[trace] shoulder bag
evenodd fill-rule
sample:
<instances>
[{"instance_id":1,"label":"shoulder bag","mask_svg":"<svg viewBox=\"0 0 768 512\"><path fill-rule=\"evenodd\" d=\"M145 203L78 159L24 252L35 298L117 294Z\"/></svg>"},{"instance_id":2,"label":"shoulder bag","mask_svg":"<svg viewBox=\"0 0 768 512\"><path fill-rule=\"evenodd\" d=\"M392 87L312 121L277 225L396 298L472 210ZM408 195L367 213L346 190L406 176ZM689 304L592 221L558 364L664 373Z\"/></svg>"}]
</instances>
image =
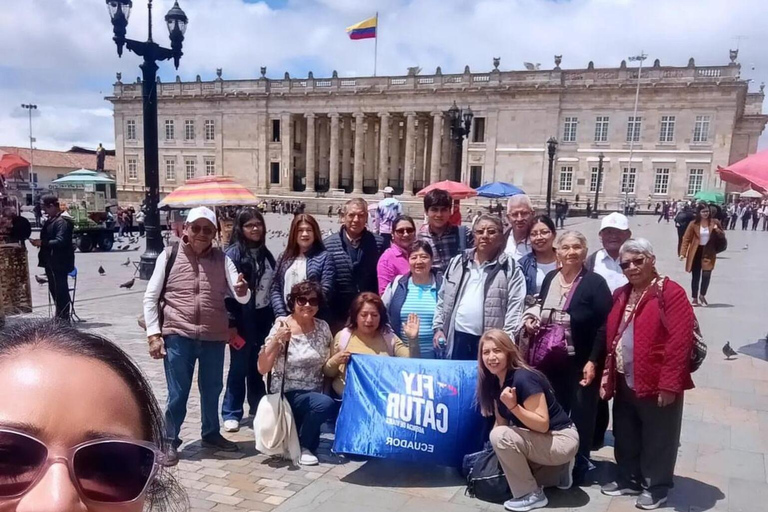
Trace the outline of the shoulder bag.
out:
<instances>
[{"instance_id":1,"label":"shoulder bag","mask_svg":"<svg viewBox=\"0 0 768 512\"><path fill-rule=\"evenodd\" d=\"M693 347L691 353L689 365L690 373L694 373L699 369L707 355L708 348L702 334L698 320L694 313L693 340ZM659 302L659 306L663 327L669 332L665 311L665 305L663 297L664 282L666 281L666 278L658 280L657 297Z\"/></svg>"},{"instance_id":2,"label":"shoulder bag","mask_svg":"<svg viewBox=\"0 0 768 512\"><path fill-rule=\"evenodd\" d=\"M503 503L513 497L505 475L496 455L490 444L486 443L485 450L467 455L463 458L462 469L462 475L467 479L467 487L464 494L484 501L495 503Z\"/></svg>"},{"instance_id":3,"label":"shoulder bag","mask_svg":"<svg viewBox=\"0 0 768 512\"><path fill-rule=\"evenodd\" d=\"M562 325L556 323L548 322L542 324L537 332L531 339L525 361L534 368L541 371L556 370L564 367L568 360L569 354L568 338L566 330ZM567 311L569 307L576 289L582 277L578 277L574 283L567 297L562 311Z\"/></svg>"}]
</instances>

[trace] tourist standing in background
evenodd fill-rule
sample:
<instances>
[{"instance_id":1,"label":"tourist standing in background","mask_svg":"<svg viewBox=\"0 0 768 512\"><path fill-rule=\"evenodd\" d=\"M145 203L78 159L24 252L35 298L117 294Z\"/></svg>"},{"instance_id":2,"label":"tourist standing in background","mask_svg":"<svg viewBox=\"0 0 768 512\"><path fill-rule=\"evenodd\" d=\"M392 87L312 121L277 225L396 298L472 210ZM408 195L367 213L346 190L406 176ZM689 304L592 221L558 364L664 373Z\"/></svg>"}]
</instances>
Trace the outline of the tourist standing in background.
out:
<instances>
[{"instance_id":1,"label":"tourist standing in background","mask_svg":"<svg viewBox=\"0 0 768 512\"><path fill-rule=\"evenodd\" d=\"M472 231L465 226L454 226L449 223L452 205L452 200L447 190L435 189L425 195L423 203L427 220L419 231L419 239L425 241L431 245L434 254L433 263L433 270L443 274L454 256L473 246Z\"/></svg>"},{"instance_id":2,"label":"tourist standing in background","mask_svg":"<svg viewBox=\"0 0 768 512\"><path fill-rule=\"evenodd\" d=\"M377 204L375 212L375 217L374 222L376 226L376 231L382 237L384 250L391 245L393 223L395 219L403 213L401 203L393 197L394 191L393 187L388 186L383 189L384 199Z\"/></svg>"},{"instance_id":3,"label":"tourist standing in background","mask_svg":"<svg viewBox=\"0 0 768 512\"><path fill-rule=\"evenodd\" d=\"M711 219L711 211L709 205L702 204L697 207L696 218L689 226L684 236L679 258L686 262L686 271L692 274L691 292L692 296L691 302L695 306L708 306L706 297L710 282L712 272L715 266L718 249L725 243L725 234L718 220ZM701 281L701 289L698 288Z\"/></svg>"},{"instance_id":4,"label":"tourist standing in background","mask_svg":"<svg viewBox=\"0 0 768 512\"><path fill-rule=\"evenodd\" d=\"M516 261L518 261L532 250L528 238L531 225L531 220L534 215L534 211L532 203L528 195L523 194L519 194L509 198L507 205L507 217L510 227L505 234L505 252Z\"/></svg>"}]
</instances>

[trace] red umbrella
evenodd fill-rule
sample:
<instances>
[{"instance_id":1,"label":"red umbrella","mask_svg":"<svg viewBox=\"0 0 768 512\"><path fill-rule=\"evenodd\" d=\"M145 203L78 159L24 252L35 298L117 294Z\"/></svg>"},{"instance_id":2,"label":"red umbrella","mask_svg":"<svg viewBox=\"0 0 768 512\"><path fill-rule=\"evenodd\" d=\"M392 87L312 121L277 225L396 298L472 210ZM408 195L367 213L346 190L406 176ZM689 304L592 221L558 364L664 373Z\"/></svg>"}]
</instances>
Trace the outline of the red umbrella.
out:
<instances>
[{"instance_id":1,"label":"red umbrella","mask_svg":"<svg viewBox=\"0 0 768 512\"><path fill-rule=\"evenodd\" d=\"M10 176L12 172L20 168L29 167L30 163L17 155L9 153L4 153L0 158L0 175L6 176Z\"/></svg>"},{"instance_id":2,"label":"red umbrella","mask_svg":"<svg viewBox=\"0 0 768 512\"><path fill-rule=\"evenodd\" d=\"M447 191L453 199L459 200L477 196L477 191L462 183L448 180L432 184L418 192L417 195L422 197L432 190L439 189Z\"/></svg>"},{"instance_id":3,"label":"red umbrella","mask_svg":"<svg viewBox=\"0 0 768 512\"><path fill-rule=\"evenodd\" d=\"M768 191L768 149L749 156L737 162L726 167L718 167L718 172L723 181L739 186L743 186L750 185L754 188L762 192Z\"/></svg>"}]
</instances>

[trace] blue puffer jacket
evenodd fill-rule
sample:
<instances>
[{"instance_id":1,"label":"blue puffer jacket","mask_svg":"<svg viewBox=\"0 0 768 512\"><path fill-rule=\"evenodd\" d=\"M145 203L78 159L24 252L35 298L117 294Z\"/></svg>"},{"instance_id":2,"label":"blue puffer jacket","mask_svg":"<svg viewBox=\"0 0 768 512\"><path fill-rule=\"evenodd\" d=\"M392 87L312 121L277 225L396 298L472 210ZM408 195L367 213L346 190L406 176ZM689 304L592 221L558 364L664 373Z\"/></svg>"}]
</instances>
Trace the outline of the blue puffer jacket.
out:
<instances>
[{"instance_id":1,"label":"blue puffer jacket","mask_svg":"<svg viewBox=\"0 0 768 512\"><path fill-rule=\"evenodd\" d=\"M536 283L537 279L537 263L535 253L532 251L521 258L518 262L525 277L526 287L526 296L533 296L537 295Z\"/></svg>"},{"instance_id":2,"label":"blue puffer jacket","mask_svg":"<svg viewBox=\"0 0 768 512\"><path fill-rule=\"evenodd\" d=\"M336 277L336 273L333 259L327 250L311 250L306 254L307 260L307 279L320 283L323 291L326 304L330 304L334 297L334 284ZM286 316L290 314L284 299L284 293L285 273L292 262L284 261L282 254L277 264L277 270L273 279L270 294L270 299L275 317ZM326 315L318 314L318 316L325 318Z\"/></svg>"}]
</instances>

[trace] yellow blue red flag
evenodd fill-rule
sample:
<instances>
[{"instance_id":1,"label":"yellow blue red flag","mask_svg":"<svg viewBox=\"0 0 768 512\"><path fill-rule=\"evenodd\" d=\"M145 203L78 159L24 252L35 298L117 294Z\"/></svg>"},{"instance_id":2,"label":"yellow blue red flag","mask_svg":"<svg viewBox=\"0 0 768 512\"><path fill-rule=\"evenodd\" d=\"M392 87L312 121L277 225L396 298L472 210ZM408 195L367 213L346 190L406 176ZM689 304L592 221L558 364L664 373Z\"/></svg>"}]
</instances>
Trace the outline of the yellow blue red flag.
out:
<instances>
[{"instance_id":1,"label":"yellow blue red flag","mask_svg":"<svg viewBox=\"0 0 768 512\"><path fill-rule=\"evenodd\" d=\"M355 40L374 38L377 38L377 16L375 16L348 27L346 30L349 35L350 39Z\"/></svg>"}]
</instances>

